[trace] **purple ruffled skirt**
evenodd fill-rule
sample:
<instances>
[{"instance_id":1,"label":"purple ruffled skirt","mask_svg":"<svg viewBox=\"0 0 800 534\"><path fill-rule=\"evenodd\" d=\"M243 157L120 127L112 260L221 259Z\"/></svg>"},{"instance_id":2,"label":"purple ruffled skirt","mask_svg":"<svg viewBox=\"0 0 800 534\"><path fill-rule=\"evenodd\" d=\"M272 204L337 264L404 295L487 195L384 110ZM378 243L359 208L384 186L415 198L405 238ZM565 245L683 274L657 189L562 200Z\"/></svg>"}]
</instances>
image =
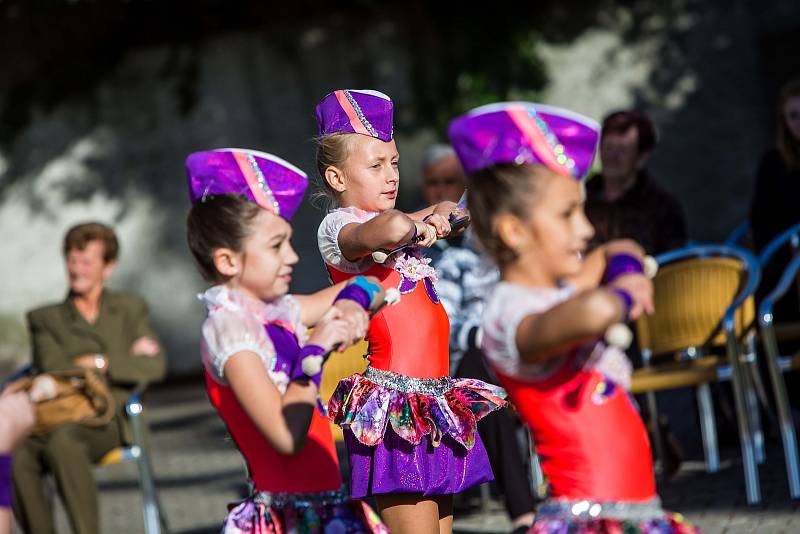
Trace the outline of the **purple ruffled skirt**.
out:
<instances>
[{"instance_id":1,"label":"purple ruffled skirt","mask_svg":"<svg viewBox=\"0 0 800 534\"><path fill-rule=\"evenodd\" d=\"M416 379L394 373L368 368L363 375L357 374L341 380L329 403L329 417L343 428L350 462L351 482L351 495L356 498L379 494L398 493L421 493L425 495L455 494L478 484L494 479L484 447L476 430L477 421L492 411L505 406L505 390L478 380L444 378L430 379Z\"/></svg>"},{"instance_id":2,"label":"purple ruffled skirt","mask_svg":"<svg viewBox=\"0 0 800 534\"><path fill-rule=\"evenodd\" d=\"M370 495L396 493L421 493L427 495L456 494L474 486L494 479L485 449L478 434L472 448L468 450L449 436L445 436L438 447L434 447L430 437L426 436L419 445L413 445L401 438L389 427L380 443L374 446L367 446L357 440L351 431L343 430L349 458L351 475L351 493L354 498L362 498Z\"/></svg>"}]
</instances>

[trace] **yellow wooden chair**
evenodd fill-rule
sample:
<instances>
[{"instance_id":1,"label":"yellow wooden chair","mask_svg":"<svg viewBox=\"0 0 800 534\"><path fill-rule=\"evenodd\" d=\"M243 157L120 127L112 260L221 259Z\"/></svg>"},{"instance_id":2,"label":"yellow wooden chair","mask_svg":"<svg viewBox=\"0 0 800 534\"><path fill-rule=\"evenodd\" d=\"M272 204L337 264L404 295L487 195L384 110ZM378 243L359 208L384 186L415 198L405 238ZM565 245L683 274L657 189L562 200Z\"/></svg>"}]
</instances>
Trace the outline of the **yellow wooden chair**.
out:
<instances>
[{"instance_id":1,"label":"yellow wooden chair","mask_svg":"<svg viewBox=\"0 0 800 534\"><path fill-rule=\"evenodd\" d=\"M758 432L757 410L750 409L755 398L740 365L741 353L746 352L754 363L754 351L742 351L744 344L752 348L753 324L755 313L753 295L759 279L758 265L754 257L746 250L725 246L702 246L679 249L658 257L659 271L653 282L656 314L643 317L635 324L645 366L633 373L632 392L646 394L652 420L657 423L658 415L655 392L684 387L695 387L700 416L700 425L707 471L716 472L720 467L712 400L709 383L732 378L749 502L754 503L760 500L753 435ZM657 424L653 424L657 457L664 459L663 448ZM723 347L727 354L726 358L711 354L711 348Z\"/></svg>"},{"instance_id":2,"label":"yellow wooden chair","mask_svg":"<svg viewBox=\"0 0 800 534\"><path fill-rule=\"evenodd\" d=\"M336 352L332 354L323 369L323 374L321 386L320 397L325 405L331 396L337 385L340 380L355 373L359 373L364 371L368 363L366 357L368 345L366 341L362 341L342 352ZM334 438L337 441L343 441L343 435L341 429L336 425L332 423Z\"/></svg>"}]
</instances>

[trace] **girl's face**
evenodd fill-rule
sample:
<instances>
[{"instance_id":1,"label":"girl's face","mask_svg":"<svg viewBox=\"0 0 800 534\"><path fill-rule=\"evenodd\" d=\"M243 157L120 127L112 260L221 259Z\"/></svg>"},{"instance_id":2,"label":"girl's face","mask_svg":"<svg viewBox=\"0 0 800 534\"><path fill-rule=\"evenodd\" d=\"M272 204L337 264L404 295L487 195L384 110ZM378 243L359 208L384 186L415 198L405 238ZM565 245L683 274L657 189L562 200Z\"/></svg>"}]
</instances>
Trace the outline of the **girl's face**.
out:
<instances>
[{"instance_id":1,"label":"girl's face","mask_svg":"<svg viewBox=\"0 0 800 534\"><path fill-rule=\"evenodd\" d=\"M535 266L548 284L557 284L559 280L578 273L582 265L582 256L590 239L594 234L594 229L586 217L583 209L584 199L580 182L571 177L548 172L548 176L537 179L544 179L537 192L528 202L528 211L531 215L521 225L521 246L515 247L519 255L517 261L524 265Z\"/></svg>"},{"instance_id":2,"label":"girl's face","mask_svg":"<svg viewBox=\"0 0 800 534\"><path fill-rule=\"evenodd\" d=\"M259 300L272 300L286 294L289 289L293 268L299 259L290 242L292 231L291 226L283 219L263 209L252 222L250 237L245 238L241 252L228 251L231 270L230 275L229 286L244 292ZM219 268L224 266L216 265L222 274L228 274ZM224 264L226 258L221 258Z\"/></svg>"},{"instance_id":3,"label":"girl's face","mask_svg":"<svg viewBox=\"0 0 800 534\"><path fill-rule=\"evenodd\" d=\"M343 174L339 202L343 207L354 206L369 211L383 211L394 208L397 196L399 183L399 155L394 140L387 143L375 138L354 133L350 141L348 156L341 170Z\"/></svg>"},{"instance_id":4,"label":"girl's face","mask_svg":"<svg viewBox=\"0 0 800 534\"><path fill-rule=\"evenodd\" d=\"M789 98L784 105L783 110L783 116L789 130L796 141L800 142L800 96L795 96Z\"/></svg>"}]
</instances>

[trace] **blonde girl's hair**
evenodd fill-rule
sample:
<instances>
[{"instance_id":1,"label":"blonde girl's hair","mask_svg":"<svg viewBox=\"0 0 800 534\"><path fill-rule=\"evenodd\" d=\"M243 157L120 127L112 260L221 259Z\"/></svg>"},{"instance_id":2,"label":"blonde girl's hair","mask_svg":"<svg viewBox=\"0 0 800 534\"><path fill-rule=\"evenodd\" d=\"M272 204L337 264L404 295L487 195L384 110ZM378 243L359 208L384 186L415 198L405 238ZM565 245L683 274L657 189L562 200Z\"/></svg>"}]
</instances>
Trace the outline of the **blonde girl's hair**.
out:
<instances>
[{"instance_id":1,"label":"blonde girl's hair","mask_svg":"<svg viewBox=\"0 0 800 534\"><path fill-rule=\"evenodd\" d=\"M316 162L317 176L314 190L311 195L311 201L326 212L338 206L337 192L330 187L325 178L325 170L331 166L342 168L349 154L349 142L352 135L359 135L348 133L334 133L315 137L316 151Z\"/></svg>"}]
</instances>

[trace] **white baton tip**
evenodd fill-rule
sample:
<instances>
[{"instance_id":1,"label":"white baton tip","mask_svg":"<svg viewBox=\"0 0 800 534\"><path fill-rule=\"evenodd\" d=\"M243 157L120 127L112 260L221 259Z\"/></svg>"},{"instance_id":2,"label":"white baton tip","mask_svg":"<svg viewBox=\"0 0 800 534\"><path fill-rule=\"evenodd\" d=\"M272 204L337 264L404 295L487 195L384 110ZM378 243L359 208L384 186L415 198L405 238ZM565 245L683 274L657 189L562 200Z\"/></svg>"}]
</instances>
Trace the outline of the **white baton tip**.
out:
<instances>
[{"instance_id":1,"label":"white baton tip","mask_svg":"<svg viewBox=\"0 0 800 534\"><path fill-rule=\"evenodd\" d=\"M387 304L392 305L396 304L400 301L401 297L400 291L396 287L392 287L385 290L384 296L384 300Z\"/></svg>"},{"instance_id":2,"label":"white baton tip","mask_svg":"<svg viewBox=\"0 0 800 534\"><path fill-rule=\"evenodd\" d=\"M622 323L617 323L608 328L605 335L605 339L608 345L614 346L623 350L629 348L633 340L633 334L629 327Z\"/></svg>"},{"instance_id":3,"label":"white baton tip","mask_svg":"<svg viewBox=\"0 0 800 534\"><path fill-rule=\"evenodd\" d=\"M372 255L373 260L377 263L382 264L387 260L388 256L385 252L381 251L376 251L372 253Z\"/></svg>"},{"instance_id":4,"label":"white baton tip","mask_svg":"<svg viewBox=\"0 0 800 534\"><path fill-rule=\"evenodd\" d=\"M654 257L649 255L644 257L643 264L644 273L648 278L652 279L656 276L659 267L657 262Z\"/></svg>"},{"instance_id":5,"label":"white baton tip","mask_svg":"<svg viewBox=\"0 0 800 534\"><path fill-rule=\"evenodd\" d=\"M302 370L306 375L310 377L316 375L321 371L323 362L323 357L318 355L308 356L303 359L301 365Z\"/></svg>"}]
</instances>

